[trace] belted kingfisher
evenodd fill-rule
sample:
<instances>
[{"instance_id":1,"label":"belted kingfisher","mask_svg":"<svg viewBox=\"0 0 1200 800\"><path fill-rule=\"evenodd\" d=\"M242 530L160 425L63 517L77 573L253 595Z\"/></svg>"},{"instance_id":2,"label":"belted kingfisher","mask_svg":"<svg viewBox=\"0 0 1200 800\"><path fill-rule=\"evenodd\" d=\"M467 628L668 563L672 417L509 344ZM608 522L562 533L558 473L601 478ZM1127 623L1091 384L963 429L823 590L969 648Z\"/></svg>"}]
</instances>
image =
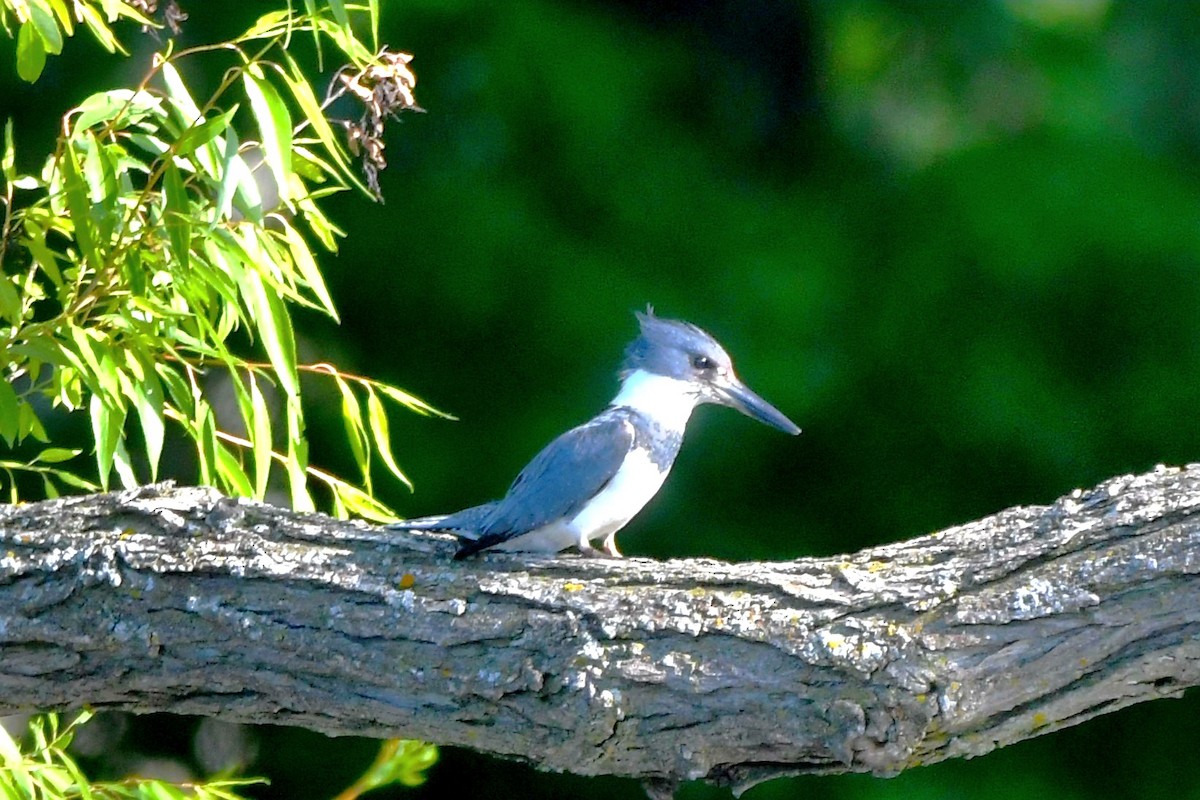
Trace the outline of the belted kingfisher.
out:
<instances>
[{"instance_id":1,"label":"belted kingfisher","mask_svg":"<svg viewBox=\"0 0 1200 800\"><path fill-rule=\"evenodd\" d=\"M800 427L752 391L734 373L730 357L712 336L690 323L658 318L649 307L646 313L637 313L641 335L628 346L620 373L621 389L606 409L591 420L558 436L523 469L502 499L446 515L414 519L388 525L391 529L447 531L460 538L457 560L487 549L554 553L574 546L585 555L599 555L592 543L600 540L603 553L620 558L614 537L660 489L679 451L685 427L695 407L706 402L725 405L792 435L800 433Z\"/></svg>"}]
</instances>

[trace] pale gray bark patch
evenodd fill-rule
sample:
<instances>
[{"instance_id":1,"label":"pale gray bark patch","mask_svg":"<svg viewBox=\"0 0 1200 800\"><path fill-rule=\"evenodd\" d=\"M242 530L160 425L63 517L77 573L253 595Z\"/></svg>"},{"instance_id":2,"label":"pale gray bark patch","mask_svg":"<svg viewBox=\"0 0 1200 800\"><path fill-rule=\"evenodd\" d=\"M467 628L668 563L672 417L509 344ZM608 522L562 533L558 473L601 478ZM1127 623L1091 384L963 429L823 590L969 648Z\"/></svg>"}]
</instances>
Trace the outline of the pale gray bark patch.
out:
<instances>
[{"instance_id":1,"label":"pale gray bark patch","mask_svg":"<svg viewBox=\"0 0 1200 800\"><path fill-rule=\"evenodd\" d=\"M869 772L886 776L917 764L975 755L1153 697L1176 696L1200 676L1200 465L1116 478L1045 507L1021 507L921 538L832 558L766 563L492 555L456 563L448 536L400 533L220 496L210 489L159 486L0 508L0 714L81 707L198 714L233 721L295 725L331 734L418 738L522 760L544 769L640 778L661 795L679 780L702 779L742 790L764 779L798 773Z\"/></svg>"}]
</instances>

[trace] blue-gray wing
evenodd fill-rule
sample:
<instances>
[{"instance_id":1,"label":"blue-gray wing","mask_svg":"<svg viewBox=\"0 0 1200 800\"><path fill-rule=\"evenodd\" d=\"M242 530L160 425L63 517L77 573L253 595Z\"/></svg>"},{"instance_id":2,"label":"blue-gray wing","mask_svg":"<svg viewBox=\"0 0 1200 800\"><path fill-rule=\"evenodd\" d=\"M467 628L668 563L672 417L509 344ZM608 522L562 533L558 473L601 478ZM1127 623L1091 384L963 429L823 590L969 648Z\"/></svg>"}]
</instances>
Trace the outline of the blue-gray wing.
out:
<instances>
[{"instance_id":1,"label":"blue-gray wing","mask_svg":"<svg viewBox=\"0 0 1200 800\"><path fill-rule=\"evenodd\" d=\"M520 473L503 499L497 502L480 528L480 549L536 529L562 518L573 516L610 481L620 467L633 444L635 433L633 425L620 414L604 414L559 436L539 453Z\"/></svg>"}]
</instances>

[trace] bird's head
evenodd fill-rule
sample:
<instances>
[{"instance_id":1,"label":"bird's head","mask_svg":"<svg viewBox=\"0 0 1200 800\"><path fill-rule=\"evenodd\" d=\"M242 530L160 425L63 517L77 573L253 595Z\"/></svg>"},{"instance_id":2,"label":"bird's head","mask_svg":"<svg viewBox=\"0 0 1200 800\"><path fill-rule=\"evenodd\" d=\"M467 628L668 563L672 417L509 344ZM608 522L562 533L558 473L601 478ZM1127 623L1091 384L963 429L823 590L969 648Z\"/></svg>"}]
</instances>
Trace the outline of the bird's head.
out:
<instances>
[{"instance_id":1,"label":"bird's head","mask_svg":"<svg viewBox=\"0 0 1200 800\"><path fill-rule=\"evenodd\" d=\"M641 334L627 347L621 371L622 378L628 378L639 371L683 383L694 396L696 403L713 403L732 407L752 418L793 435L800 433L800 428L783 414L752 391L736 376L728 353L710 334L690 323L656 317L650 307L645 313L637 313Z\"/></svg>"}]
</instances>

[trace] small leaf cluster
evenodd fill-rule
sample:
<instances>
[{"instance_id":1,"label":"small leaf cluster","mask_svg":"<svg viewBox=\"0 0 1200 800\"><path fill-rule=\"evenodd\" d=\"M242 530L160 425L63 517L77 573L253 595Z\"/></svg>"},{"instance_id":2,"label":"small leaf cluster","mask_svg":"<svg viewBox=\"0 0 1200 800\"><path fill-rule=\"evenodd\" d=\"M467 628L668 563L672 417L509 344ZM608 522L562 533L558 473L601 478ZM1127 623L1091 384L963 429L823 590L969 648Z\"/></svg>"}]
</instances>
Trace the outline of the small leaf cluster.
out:
<instances>
[{"instance_id":1,"label":"small leaf cluster","mask_svg":"<svg viewBox=\"0 0 1200 800\"><path fill-rule=\"evenodd\" d=\"M338 319L318 265L317 250L334 251L341 232L320 208L324 197L352 188L367 191L326 107L355 83L344 76L391 70L411 98L412 72L375 44L378 0L360 6L305 0L303 11L290 8L266 14L237 39L175 52L170 44L157 54L139 86L95 93L65 115L56 149L36 175L17 173L12 124L5 125L0 260L0 439L10 450L36 442L46 447L23 458L0 460L0 478L16 501L19 472L39 476L49 497L63 485L86 490L108 487L114 474L124 487L157 479L169 429L183 433L194 445L198 481L240 496L263 498L274 475L284 477L295 509L315 510L311 481L325 485L334 513L386 520L393 516L373 495L372 463L408 483L391 451L384 399L421 414L439 413L412 395L378 381L299 361L291 311L298 306ZM341 393L348 442L362 475L352 483L309 464L301 373L330 377ZM0 18L19 38L36 35L50 54L51 30L70 34L69 18L59 0L0 0ZM52 445L43 417L57 411L86 413L95 447L95 481L60 465L81 451ZM311 34L321 59L331 47L346 64L322 100L291 51L300 32ZM102 42L115 41L104 22L123 16L149 23L134 7L119 0L102 0L103 17L84 1L72 6ZM195 98L187 76L192 67L210 69L214 59L227 64L222 81L208 98ZM220 414L206 390L217 377L231 387L238 414ZM358 16L371 31L370 47L354 31ZM29 80L41 70L20 69Z\"/></svg>"},{"instance_id":2,"label":"small leaf cluster","mask_svg":"<svg viewBox=\"0 0 1200 800\"><path fill-rule=\"evenodd\" d=\"M89 782L67 749L78 727L91 718L92 712L83 711L67 725L61 725L57 716L49 715L33 718L27 730L28 746L24 747L0 726L0 796L14 800L54 800L72 798L83 800L179 800L190 798L197 800L237 800L243 796L237 792L242 787L266 782L261 779L222 779L178 785L156 780L135 778L113 782Z\"/></svg>"},{"instance_id":3,"label":"small leaf cluster","mask_svg":"<svg viewBox=\"0 0 1200 800\"><path fill-rule=\"evenodd\" d=\"M17 40L16 61L18 75L24 80L32 83L40 77L49 55L60 55L65 39L74 35L77 21L87 27L95 40L111 53L128 54L116 37L111 24L121 18L131 19L148 26L154 25L133 2L122 2L118 0L71 0L70 4L64 0L6 0L0 7L0 25L11 38L15 34Z\"/></svg>"}]
</instances>

